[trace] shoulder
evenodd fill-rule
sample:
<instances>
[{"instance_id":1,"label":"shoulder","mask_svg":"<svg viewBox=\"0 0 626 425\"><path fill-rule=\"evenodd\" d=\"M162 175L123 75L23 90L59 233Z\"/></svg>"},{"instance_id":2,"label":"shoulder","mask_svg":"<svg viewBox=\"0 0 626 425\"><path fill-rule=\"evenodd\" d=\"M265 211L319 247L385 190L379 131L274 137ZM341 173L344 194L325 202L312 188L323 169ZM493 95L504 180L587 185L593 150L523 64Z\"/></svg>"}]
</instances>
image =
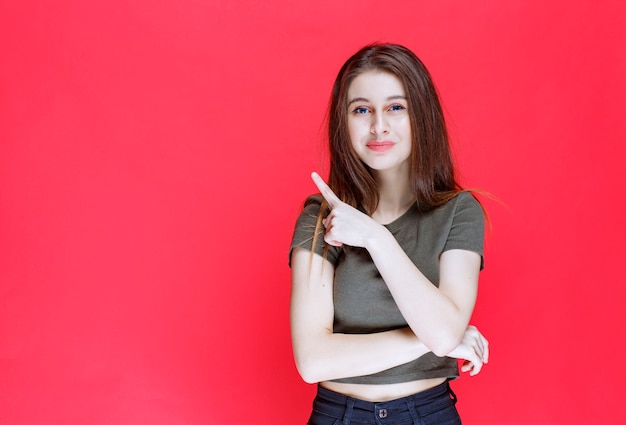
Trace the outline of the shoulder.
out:
<instances>
[{"instance_id":1,"label":"shoulder","mask_svg":"<svg viewBox=\"0 0 626 425\"><path fill-rule=\"evenodd\" d=\"M457 201L455 210L459 210L474 214L480 217L484 217L484 211L482 206L480 203L472 193L468 191L461 191L453 200Z\"/></svg>"},{"instance_id":2,"label":"shoulder","mask_svg":"<svg viewBox=\"0 0 626 425\"><path fill-rule=\"evenodd\" d=\"M470 191L460 191L451 199L439 207L435 209L437 213L453 219L461 216L474 219L473 220L482 222L484 219L484 211L480 203Z\"/></svg>"},{"instance_id":3,"label":"shoulder","mask_svg":"<svg viewBox=\"0 0 626 425\"><path fill-rule=\"evenodd\" d=\"M478 207L481 208L479 202L473 194L473 193L467 190L461 190L454 199L458 201L456 202L470 204Z\"/></svg>"},{"instance_id":4,"label":"shoulder","mask_svg":"<svg viewBox=\"0 0 626 425\"><path fill-rule=\"evenodd\" d=\"M319 194L313 194L315 195L311 195L306 198L303 204L303 209L306 210L316 210L318 213L320 209L323 201L323 197Z\"/></svg>"},{"instance_id":5,"label":"shoulder","mask_svg":"<svg viewBox=\"0 0 626 425\"><path fill-rule=\"evenodd\" d=\"M461 214L477 222L482 226L484 225L485 217L485 213L484 209L480 203L474 195L470 192L466 191L461 191L457 196L457 205L455 211L455 215Z\"/></svg>"},{"instance_id":6,"label":"shoulder","mask_svg":"<svg viewBox=\"0 0 626 425\"><path fill-rule=\"evenodd\" d=\"M448 207L449 232L444 250L455 249L463 249L476 252L481 255L481 270L483 266L484 222L485 222L484 211L478 200L469 191L462 191L445 205Z\"/></svg>"},{"instance_id":7,"label":"shoulder","mask_svg":"<svg viewBox=\"0 0 626 425\"><path fill-rule=\"evenodd\" d=\"M327 246L324 241L324 228L321 222L323 216L328 213L321 208L327 209L324 205L323 199L320 194L307 197L303 205L303 207L296 221L289 254L290 258L292 250L297 247L304 248L328 259L334 266L341 251L338 247Z\"/></svg>"},{"instance_id":8,"label":"shoulder","mask_svg":"<svg viewBox=\"0 0 626 425\"><path fill-rule=\"evenodd\" d=\"M307 197L302 205L298 218L298 223L303 221L308 222L312 220L316 222L320 215L321 209L326 206L322 196L318 194L314 194Z\"/></svg>"},{"instance_id":9,"label":"shoulder","mask_svg":"<svg viewBox=\"0 0 626 425\"><path fill-rule=\"evenodd\" d=\"M482 223L484 219L484 214L482 206L474 196L469 191L460 191L444 203L423 214L424 219L430 220L442 226L451 226L452 222L463 218Z\"/></svg>"}]
</instances>

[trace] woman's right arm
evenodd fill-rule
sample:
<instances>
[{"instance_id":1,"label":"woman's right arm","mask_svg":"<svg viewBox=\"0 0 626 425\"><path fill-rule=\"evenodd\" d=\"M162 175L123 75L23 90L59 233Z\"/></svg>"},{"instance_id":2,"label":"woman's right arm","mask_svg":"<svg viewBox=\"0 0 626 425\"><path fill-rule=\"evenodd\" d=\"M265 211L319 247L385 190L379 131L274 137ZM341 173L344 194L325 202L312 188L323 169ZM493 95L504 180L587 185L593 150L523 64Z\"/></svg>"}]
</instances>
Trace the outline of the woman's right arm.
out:
<instances>
[{"instance_id":1,"label":"woman's right arm","mask_svg":"<svg viewBox=\"0 0 626 425\"><path fill-rule=\"evenodd\" d=\"M292 278L291 304L290 309L292 342L296 365L300 374L305 381L310 383L376 373L411 361L430 351L424 344L420 342L409 328L370 334L341 334L333 333L334 306L333 301L333 286L334 268L332 264L320 256L302 248L294 248L291 259Z\"/></svg>"}]
</instances>

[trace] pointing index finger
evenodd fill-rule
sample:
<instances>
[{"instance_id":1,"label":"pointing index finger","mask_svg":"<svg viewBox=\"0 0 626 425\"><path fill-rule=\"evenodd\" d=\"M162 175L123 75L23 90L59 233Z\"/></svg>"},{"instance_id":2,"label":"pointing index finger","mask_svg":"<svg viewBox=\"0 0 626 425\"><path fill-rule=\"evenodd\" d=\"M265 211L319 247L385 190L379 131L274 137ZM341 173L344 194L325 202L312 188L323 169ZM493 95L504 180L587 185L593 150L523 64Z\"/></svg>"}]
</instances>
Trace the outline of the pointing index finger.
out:
<instances>
[{"instance_id":1,"label":"pointing index finger","mask_svg":"<svg viewBox=\"0 0 626 425\"><path fill-rule=\"evenodd\" d=\"M326 200L328 204L331 209L333 208L341 202L340 200L322 178L314 171L311 175L312 179L322 195Z\"/></svg>"}]
</instances>

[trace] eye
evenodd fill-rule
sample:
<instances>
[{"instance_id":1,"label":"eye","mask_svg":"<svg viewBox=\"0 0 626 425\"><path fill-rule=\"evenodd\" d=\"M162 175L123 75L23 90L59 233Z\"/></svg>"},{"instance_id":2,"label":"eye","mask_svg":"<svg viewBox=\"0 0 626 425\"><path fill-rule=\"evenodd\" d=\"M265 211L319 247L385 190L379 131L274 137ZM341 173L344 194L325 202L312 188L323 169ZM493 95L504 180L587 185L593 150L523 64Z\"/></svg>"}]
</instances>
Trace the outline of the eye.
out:
<instances>
[{"instance_id":1,"label":"eye","mask_svg":"<svg viewBox=\"0 0 626 425\"><path fill-rule=\"evenodd\" d=\"M367 108L363 107L358 107L353 110L353 113L358 114L366 114L370 111Z\"/></svg>"},{"instance_id":2,"label":"eye","mask_svg":"<svg viewBox=\"0 0 626 425\"><path fill-rule=\"evenodd\" d=\"M390 111L400 111L406 109L403 105L399 104L393 104L395 105L391 105L389 108Z\"/></svg>"}]
</instances>

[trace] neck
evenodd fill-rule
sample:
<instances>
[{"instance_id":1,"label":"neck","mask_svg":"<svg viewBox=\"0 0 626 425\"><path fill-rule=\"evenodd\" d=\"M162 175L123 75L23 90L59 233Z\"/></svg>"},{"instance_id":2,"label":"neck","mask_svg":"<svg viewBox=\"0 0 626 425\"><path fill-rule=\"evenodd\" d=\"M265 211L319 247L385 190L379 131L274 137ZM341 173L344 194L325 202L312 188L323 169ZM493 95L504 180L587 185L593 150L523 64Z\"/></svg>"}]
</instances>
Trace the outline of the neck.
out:
<instances>
[{"instance_id":1,"label":"neck","mask_svg":"<svg viewBox=\"0 0 626 425\"><path fill-rule=\"evenodd\" d=\"M404 173L378 172L374 174L379 186L379 202L376 211L372 214L372 218L378 222L384 224L388 223L396 219L406 212L416 201L409 184L408 174Z\"/></svg>"}]
</instances>

